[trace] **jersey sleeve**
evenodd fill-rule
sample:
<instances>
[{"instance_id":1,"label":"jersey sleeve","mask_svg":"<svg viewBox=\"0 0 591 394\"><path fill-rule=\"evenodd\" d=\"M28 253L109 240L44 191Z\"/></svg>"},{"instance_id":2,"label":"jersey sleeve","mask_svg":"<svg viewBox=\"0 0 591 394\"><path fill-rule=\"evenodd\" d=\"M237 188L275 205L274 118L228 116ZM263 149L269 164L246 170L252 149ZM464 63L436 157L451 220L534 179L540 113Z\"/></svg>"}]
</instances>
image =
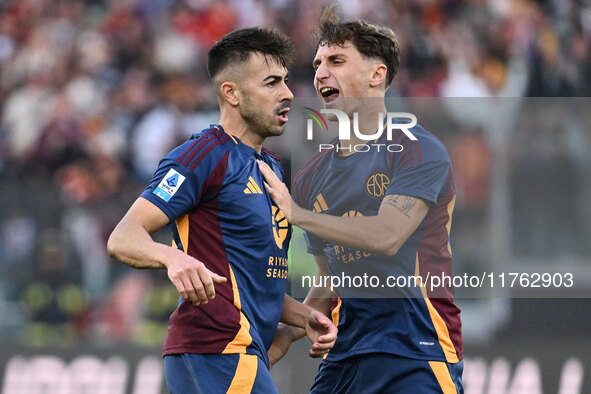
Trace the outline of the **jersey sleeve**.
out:
<instances>
[{"instance_id":1,"label":"jersey sleeve","mask_svg":"<svg viewBox=\"0 0 591 394\"><path fill-rule=\"evenodd\" d=\"M306 242L307 253L314 255L321 255L325 254L324 249L324 240L310 233L304 233L304 238Z\"/></svg>"},{"instance_id":2,"label":"jersey sleeve","mask_svg":"<svg viewBox=\"0 0 591 394\"><path fill-rule=\"evenodd\" d=\"M440 143L429 142L425 144L417 144L408 148L404 154L397 155L395 162L393 175L387 190L386 194L395 194L406 195L420 198L435 204L440 193L448 177L450 169L450 162L448 153L444 146Z\"/></svg>"},{"instance_id":3,"label":"jersey sleeve","mask_svg":"<svg viewBox=\"0 0 591 394\"><path fill-rule=\"evenodd\" d=\"M150 183L141 195L159 208L173 221L194 207L198 205L205 195L211 193L211 190L206 190L208 181L223 158L216 152L211 152L202 159L192 170L179 163L176 157L179 151L184 151L183 145L162 159Z\"/></svg>"}]
</instances>

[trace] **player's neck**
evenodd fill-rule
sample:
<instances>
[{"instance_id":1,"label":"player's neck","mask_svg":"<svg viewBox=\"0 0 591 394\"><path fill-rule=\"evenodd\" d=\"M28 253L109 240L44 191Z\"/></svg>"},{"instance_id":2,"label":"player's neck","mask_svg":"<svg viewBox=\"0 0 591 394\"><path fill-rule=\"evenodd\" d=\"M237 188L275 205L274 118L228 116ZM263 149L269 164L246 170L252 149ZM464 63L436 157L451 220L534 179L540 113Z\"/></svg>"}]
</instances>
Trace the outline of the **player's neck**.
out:
<instances>
[{"instance_id":1,"label":"player's neck","mask_svg":"<svg viewBox=\"0 0 591 394\"><path fill-rule=\"evenodd\" d=\"M239 118L228 116L224 116L222 113L219 123L226 133L240 140L243 144L255 149L259 153L261 152L263 141L264 143L264 138L250 130L249 126L245 123L241 117Z\"/></svg>"}]
</instances>

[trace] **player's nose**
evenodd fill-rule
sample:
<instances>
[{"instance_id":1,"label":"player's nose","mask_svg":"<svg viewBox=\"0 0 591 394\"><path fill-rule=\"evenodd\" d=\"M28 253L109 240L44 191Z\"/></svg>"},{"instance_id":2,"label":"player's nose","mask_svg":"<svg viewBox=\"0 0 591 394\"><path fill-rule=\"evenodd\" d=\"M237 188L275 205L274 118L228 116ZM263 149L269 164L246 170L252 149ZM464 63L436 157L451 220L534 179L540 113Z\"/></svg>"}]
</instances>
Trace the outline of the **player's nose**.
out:
<instances>
[{"instance_id":1,"label":"player's nose","mask_svg":"<svg viewBox=\"0 0 591 394\"><path fill-rule=\"evenodd\" d=\"M290 101L293 99L294 95L286 84L283 84L284 88L281 95L281 102Z\"/></svg>"},{"instance_id":2,"label":"player's nose","mask_svg":"<svg viewBox=\"0 0 591 394\"><path fill-rule=\"evenodd\" d=\"M329 77L330 75L327 68L324 64L325 63L320 63L316 69L315 74L315 80L317 81L321 81Z\"/></svg>"}]
</instances>

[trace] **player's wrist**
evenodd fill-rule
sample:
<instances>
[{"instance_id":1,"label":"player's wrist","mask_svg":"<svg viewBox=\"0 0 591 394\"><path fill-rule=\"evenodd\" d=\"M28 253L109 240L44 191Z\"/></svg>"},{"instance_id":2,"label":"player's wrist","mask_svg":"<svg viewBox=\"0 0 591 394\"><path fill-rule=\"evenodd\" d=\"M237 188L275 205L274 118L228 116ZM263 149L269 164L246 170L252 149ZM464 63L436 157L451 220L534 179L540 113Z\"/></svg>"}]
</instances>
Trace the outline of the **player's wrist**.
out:
<instances>
[{"instance_id":1,"label":"player's wrist","mask_svg":"<svg viewBox=\"0 0 591 394\"><path fill-rule=\"evenodd\" d=\"M306 331L305 328L298 327L289 325L288 324L280 323L277 330L277 335L279 335L286 340L292 343L300 339L306 335Z\"/></svg>"},{"instance_id":2,"label":"player's wrist","mask_svg":"<svg viewBox=\"0 0 591 394\"><path fill-rule=\"evenodd\" d=\"M291 202L290 213L290 223L293 225L298 225L302 216L302 214L305 214L305 210L298 206L292 198Z\"/></svg>"},{"instance_id":3,"label":"player's wrist","mask_svg":"<svg viewBox=\"0 0 591 394\"><path fill-rule=\"evenodd\" d=\"M163 267L163 268L168 269L172 263L176 260L176 256L180 251L170 246L159 244L158 248L159 248L157 260Z\"/></svg>"}]
</instances>

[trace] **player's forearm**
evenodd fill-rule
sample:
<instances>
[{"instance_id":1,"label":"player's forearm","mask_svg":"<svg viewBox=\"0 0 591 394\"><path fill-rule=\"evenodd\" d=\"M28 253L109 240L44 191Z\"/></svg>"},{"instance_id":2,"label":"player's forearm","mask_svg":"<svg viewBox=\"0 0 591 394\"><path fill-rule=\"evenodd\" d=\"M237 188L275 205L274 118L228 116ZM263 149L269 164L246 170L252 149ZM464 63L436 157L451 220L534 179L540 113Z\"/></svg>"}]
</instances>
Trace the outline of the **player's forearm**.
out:
<instances>
[{"instance_id":1,"label":"player's forearm","mask_svg":"<svg viewBox=\"0 0 591 394\"><path fill-rule=\"evenodd\" d=\"M170 256L175 250L169 246L154 242L152 238L142 226L131 223L121 222L117 226L109 238L107 245L108 253L113 257L134 268L166 268L165 263L170 260Z\"/></svg>"},{"instance_id":2,"label":"player's forearm","mask_svg":"<svg viewBox=\"0 0 591 394\"><path fill-rule=\"evenodd\" d=\"M299 207L295 204L292 204L292 224L301 228L305 231L315 235L322 239L350 247L388 255L394 255L401 246L400 237L395 227L390 223L386 223L384 219L378 216L365 216L346 217L346 218L323 214L319 214Z\"/></svg>"},{"instance_id":3,"label":"player's forearm","mask_svg":"<svg viewBox=\"0 0 591 394\"><path fill-rule=\"evenodd\" d=\"M299 303L291 298L286 296L286 300L284 300L284 311L282 314L282 322L279 326L276 335L280 335L288 339L292 342L299 340L306 335L305 329L301 326L292 325L288 322L296 320L299 318L293 316L298 314L297 310L300 310L300 307L296 305L290 305L294 302ZM332 301L330 289L313 287L310 291L306 299L303 304L330 317ZM306 319L311 310L307 308L302 310L301 308L300 319L305 316ZM288 306L286 310L286 305Z\"/></svg>"},{"instance_id":4,"label":"player's forearm","mask_svg":"<svg viewBox=\"0 0 591 394\"><path fill-rule=\"evenodd\" d=\"M320 287L312 287L305 300L304 304L314 309L319 311L329 317L331 317L332 296L332 292L328 288Z\"/></svg>"},{"instance_id":5,"label":"player's forearm","mask_svg":"<svg viewBox=\"0 0 591 394\"><path fill-rule=\"evenodd\" d=\"M298 327L283 323L280 323L277 329L275 336L280 336L284 338L291 343L296 341L306 336L306 331L304 328Z\"/></svg>"},{"instance_id":6,"label":"player's forearm","mask_svg":"<svg viewBox=\"0 0 591 394\"><path fill-rule=\"evenodd\" d=\"M313 310L310 306L305 305L295 300L287 295L284 295L284 303L283 307L280 321L285 324L303 329L305 328L309 317Z\"/></svg>"}]
</instances>

